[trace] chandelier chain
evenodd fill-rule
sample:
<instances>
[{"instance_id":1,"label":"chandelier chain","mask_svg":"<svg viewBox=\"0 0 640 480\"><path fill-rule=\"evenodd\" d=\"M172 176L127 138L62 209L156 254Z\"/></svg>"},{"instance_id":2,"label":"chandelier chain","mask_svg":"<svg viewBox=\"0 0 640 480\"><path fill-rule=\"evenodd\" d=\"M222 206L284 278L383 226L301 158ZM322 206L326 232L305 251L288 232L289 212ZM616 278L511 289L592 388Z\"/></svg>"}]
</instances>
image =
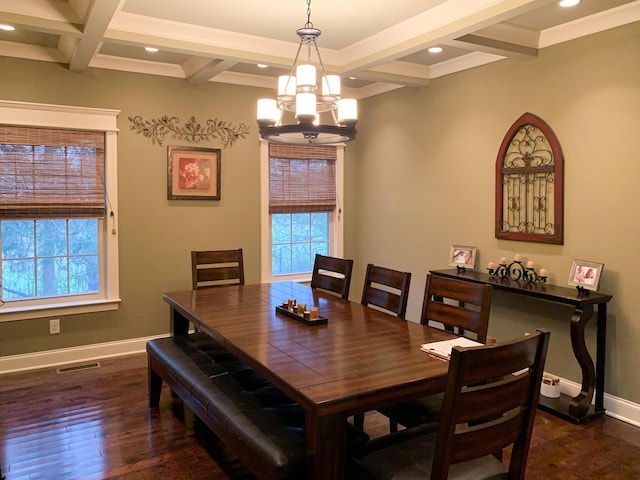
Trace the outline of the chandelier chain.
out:
<instances>
[{"instance_id":1,"label":"chandelier chain","mask_svg":"<svg viewBox=\"0 0 640 480\"><path fill-rule=\"evenodd\" d=\"M313 24L310 19L311 13L311 0L307 0L307 21L305 25L305 28L312 28L313 26Z\"/></svg>"}]
</instances>

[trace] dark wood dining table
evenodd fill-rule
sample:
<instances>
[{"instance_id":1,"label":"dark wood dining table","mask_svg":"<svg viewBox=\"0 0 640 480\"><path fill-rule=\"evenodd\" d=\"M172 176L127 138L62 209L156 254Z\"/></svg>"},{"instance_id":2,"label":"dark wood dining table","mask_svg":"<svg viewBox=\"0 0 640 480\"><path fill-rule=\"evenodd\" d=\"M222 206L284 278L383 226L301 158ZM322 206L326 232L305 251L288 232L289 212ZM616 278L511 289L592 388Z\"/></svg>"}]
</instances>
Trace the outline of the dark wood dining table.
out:
<instances>
[{"instance_id":1,"label":"dark wood dining table","mask_svg":"<svg viewBox=\"0 0 640 480\"><path fill-rule=\"evenodd\" d=\"M296 282L276 283L213 288L164 294L163 298L170 306L173 335L187 333L191 324L221 342L231 352L257 371L304 408L308 463L308 479L344 479L345 454L347 435L347 417L442 391L448 369L448 362L435 358L420 350L420 344L452 338L450 333L399 318ZM321 316L327 318L327 323L308 325L275 311L277 306L282 306L288 299L318 307Z\"/></svg>"}]
</instances>

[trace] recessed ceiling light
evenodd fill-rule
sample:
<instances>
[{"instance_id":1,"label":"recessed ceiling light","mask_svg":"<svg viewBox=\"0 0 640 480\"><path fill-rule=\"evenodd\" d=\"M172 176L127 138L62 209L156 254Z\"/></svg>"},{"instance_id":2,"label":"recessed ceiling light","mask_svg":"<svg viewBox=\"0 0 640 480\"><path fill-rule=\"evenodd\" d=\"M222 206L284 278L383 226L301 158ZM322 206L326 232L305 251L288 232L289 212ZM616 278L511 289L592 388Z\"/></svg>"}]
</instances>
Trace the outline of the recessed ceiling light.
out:
<instances>
[{"instance_id":1,"label":"recessed ceiling light","mask_svg":"<svg viewBox=\"0 0 640 480\"><path fill-rule=\"evenodd\" d=\"M154 53L159 51L159 49L154 47L145 47L145 50L148 52Z\"/></svg>"},{"instance_id":2,"label":"recessed ceiling light","mask_svg":"<svg viewBox=\"0 0 640 480\"><path fill-rule=\"evenodd\" d=\"M580 0L561 0L558 2L560 7L572 7L577 5L582 1Z\"/></svg>"},{"instance_id":3,"label":"recessed ceiling light","mask_svg":"<svg viewBox=\"0 0 640 480\"><path fill-rule=\"evenodd\" d=\"M444 50L443 49L442 47L432 47L428 49L428 52L433 53L440 53Z\"/></svg>"},{"instance_id":4,"label":"recessed ceiling light","mask_svg":"<svg viewBox=\"0 0 640 480\"><path fill-rule=\"evenodd\" d=\"M15 29L15 27L11 25L7 24L0 24L0 30L9 31L14 31Z\"/></svg>"},{"instance_id":5,"label":"recessed ceiling light","mask_svg":"<svg viewBox=\"0 0 640 480\"><path fill-rule=\"evenodd\" d=\"M268 68L268 65L264 64L257 64L257 67L263 69Z\"/></svg>"}]
</instances>

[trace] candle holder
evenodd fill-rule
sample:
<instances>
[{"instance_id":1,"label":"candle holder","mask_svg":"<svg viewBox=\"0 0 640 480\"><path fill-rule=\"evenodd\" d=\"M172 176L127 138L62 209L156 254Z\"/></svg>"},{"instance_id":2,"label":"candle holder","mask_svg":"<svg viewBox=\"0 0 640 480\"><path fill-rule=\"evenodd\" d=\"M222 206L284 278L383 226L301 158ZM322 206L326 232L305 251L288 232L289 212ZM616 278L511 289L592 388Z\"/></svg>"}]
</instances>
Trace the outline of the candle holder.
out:
<instances>
[{"instance_id":1,"label":"candle holder","mask_svg":"<svg viewBox=\"0 0 640 480\"><path fill-rule=\"evenodd\" d=\"M547 276L538 274L532 266L525 267L520 260L515 260L508 264L502 260L495 269L491 263L487 269L489 274L503 279L522 280L527 283L534 284L538 282L545 283L547 279Z\"/></svg>"},{"instance_id":2,"label":"candle holder","mask_svg":"<svg viewBox=\"0 0 640 480\"><path fill-rule=\"evenodd\" d=\"M537 273L536 272L533 267L527 267L524 274L524 278L527 283L535 283L539 282L542 283L546 283L547 277L546 275L541 275Z\"/></svg>"}]
</instances>

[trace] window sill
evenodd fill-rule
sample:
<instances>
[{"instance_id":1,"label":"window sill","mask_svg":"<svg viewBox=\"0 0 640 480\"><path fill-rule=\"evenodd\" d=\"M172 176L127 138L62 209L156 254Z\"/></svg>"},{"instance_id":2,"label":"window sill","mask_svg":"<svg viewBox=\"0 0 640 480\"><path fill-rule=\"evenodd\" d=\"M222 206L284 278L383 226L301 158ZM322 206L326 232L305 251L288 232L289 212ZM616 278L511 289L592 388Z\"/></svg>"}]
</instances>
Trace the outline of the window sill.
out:
<instances>
[{"instance_id":1,"label":"window sill","mask_svg":"<svg viewBox=\"0 0 640 480\"><path fill-rule=\"evenodd\" d=\"M51 304L39 306L21 307L10 307L8 303L0 307L0 322L23 320L28 319L52 317L79 314L91 313L118 310L121 299L117 299L112 299L96 300L80 302Z\"/></svg>"},{"instance_id":2,"label":"window sill","mask_svg":"<svg viewBox=\"0 0 640 480\"><path fill-rule=\"evenodd\" d=\"M272 276L269 283L275 283L289 281L297 282L302 283L307 283L311 281L311 273L305 273L303 274L288 274Z\"/></svg>"}]
</instances>

